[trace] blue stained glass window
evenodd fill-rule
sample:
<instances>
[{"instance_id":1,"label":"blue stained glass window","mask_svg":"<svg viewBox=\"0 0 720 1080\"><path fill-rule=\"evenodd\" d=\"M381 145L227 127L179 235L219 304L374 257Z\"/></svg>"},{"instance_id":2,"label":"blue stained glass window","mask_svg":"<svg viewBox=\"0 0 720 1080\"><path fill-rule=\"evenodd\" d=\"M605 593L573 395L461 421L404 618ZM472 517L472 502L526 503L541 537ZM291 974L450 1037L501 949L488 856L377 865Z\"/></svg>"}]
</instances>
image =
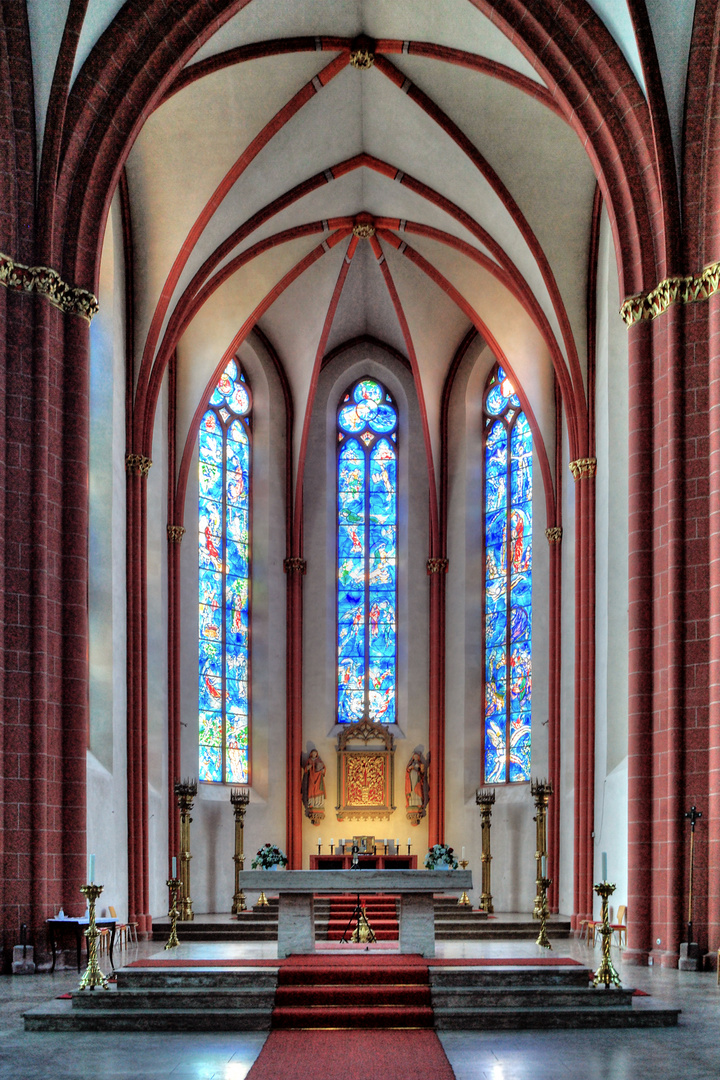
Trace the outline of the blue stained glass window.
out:
<instances>
[{"instance_id":1,"label":"blue stained glass window","mask_svg":"<svg viewBox=\"0 0 720 1080\"><path fill-rule=\"evenodd\" d=\"M381 723L396 723L397 650L396 635L397 592L397 410L389 393L375 379L363 378L345 393L338 409L337 518L338 583L337 588L337 722L353 723L367 716Z\"/></svg>"},{"instance_id":2,"label":"blue stained glass window","mask_svg":"<svg viewBox=\"0 0 720 1080\"><path fill-rule=\"evenodd\" d=\"M238 362L231 360L217 382L200 425L199 438L199 780L208 782L249 783L250 653L249 649L251 556L250 551L251 393Z\"/></svg>"},{"instance_id":3,"label":"blue stained glass window","mask_svg":"<svg viewBox=\"0 0 720 1080\"><path fill-rule=\"evenodd\" d=\"M532 551L532 432L512 383L500 366L496 366L487 382L484 406L484 452L485 588L484 621L484 782L497 784L530 780L531 729Z\"/></svg>"}]
</instances>

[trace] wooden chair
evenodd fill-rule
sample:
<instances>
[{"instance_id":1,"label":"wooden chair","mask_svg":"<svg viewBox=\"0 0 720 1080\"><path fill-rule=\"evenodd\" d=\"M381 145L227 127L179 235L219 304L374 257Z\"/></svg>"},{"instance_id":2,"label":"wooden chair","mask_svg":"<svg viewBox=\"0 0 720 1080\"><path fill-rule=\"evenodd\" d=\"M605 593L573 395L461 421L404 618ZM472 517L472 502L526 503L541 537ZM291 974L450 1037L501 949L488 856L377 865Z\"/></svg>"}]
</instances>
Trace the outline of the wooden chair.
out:
<instances>
[{"instance_id":1,"label":"wooden chair","mask_svg":"<svg viewBox=\"0 0 720 1080\"><path fill-rule=\"evenodd\" d=\"M625 935L625 944L627 944L627 936L626 917L627 909L625 905L619 905L617 911L617 922L609 924L613 935L616 933L618 934L618 945L622 947L623 941L623 935ZM612 942L612 934L611 939Z\"/></svg>"},{"instance_id":2,"label":"wooden chair","mask_svg":"<svg viewBox=\"0 0 720 1080\"><path fill-rule=\"evenodd\" d=\"M109 905L108 910L110 917L116 920L116 929L118 944L121 948L131 943L137 944L137 923L121 923L117 920L116 909Z\"/></svg>"}]
</instances>

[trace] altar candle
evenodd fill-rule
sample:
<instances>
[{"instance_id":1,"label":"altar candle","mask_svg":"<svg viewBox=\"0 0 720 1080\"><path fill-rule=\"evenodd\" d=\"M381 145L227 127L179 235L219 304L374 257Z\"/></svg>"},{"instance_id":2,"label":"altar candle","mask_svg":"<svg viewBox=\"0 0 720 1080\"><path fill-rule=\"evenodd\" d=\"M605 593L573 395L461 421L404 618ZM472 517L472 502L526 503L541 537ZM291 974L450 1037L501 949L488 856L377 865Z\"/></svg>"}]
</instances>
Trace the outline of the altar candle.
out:
<instances>
[{"instance_id":1,"label":"altar candle","mask_svg":"<svg viewBox=\"0 0 720 1080\"><path fill-rule=\"evenodd\" d=\"M88 857L88 884L94 884L95 860L95 854L91 853Z\"/></svg>"},{"instance_id":2,"label":"altar candle","mask_svg":"<svg viewBox=\"0 0 720 1080\"><path fill-rule=\"evenodd\" d=\"M396 850L396 852L399 852L400 842L399 838L395 840Z\"/></svg>"},{"instance_id":3,"label":"altar candle","mask_svg":"<svg viewBox=\"0 0 720 1080\"><path fill-rule=\"evenodd\" d=\"M547 857L543 854L541 857L541 877L545 878L547 875Z\"/></svg>"},{"instance_id":4,"label":"altar candle","mask_svg":"<svg viewBox=\"0 0 720 1080\"><path fill-rule=\"evenodd\" d=\"M331 838L330 841L330 846L333 847L335 842L333 838Z\"/></svg>"},{"instance_id":5,"label":"altar candle","mask_svg":"<svg viewBox=\"0 0 720 1080\"><path fill-rule=\"evenodd\" d=\"M339 846L344 846L345 840L342 838L340 838L339 842Z\"/></svg>"},{"instance_id":6,"label":"altar candle","mask_svg":"<svg viewBox=\"0 0 720 1080\"><path fill-rule=\"evenodd\" d=\"M317 838L317 843L318 847L321 847L322 845L322 838L320 837Z\"/></svg>"},{"instance_id":7,"label":"altar candle","mask_svg":"<svg viewBox=\"0 0 720 1080\"><path fill-rule=\"evenodd\" d=\"M409 836L407 842L408 846L412 845L411 844L411 839Z\"/></svg>"},{"instance_id":8,"label":"altar candle","mask_svg":"<svg viewBox=\"0 0 720 1080\"><path fill-rule=\"evenodd\" d=\"M601 855L602 871L601 877L603 882L607 881L607 853L602 851Z\"/></svg>"},{"instance_id":9,"label":"altar candle","mask_svg":"<svg viewBox=\"0 0 720 1080\"><path fill-rule=\"evenodd\" d=\"M461 861L464 861L465 859L465 848L466 847L462 846L461 851Z\"/></svg>"},{"instance_id":10,"label":"altar candle","mask_svg":"<svg viewBox=\"0 0 720 1080\"><path fill-rule=\"evenodd\" d=\"M177 860L174 855L172 858L172 878L176 880L177 874Z\"/></svg>"}]
</instances>

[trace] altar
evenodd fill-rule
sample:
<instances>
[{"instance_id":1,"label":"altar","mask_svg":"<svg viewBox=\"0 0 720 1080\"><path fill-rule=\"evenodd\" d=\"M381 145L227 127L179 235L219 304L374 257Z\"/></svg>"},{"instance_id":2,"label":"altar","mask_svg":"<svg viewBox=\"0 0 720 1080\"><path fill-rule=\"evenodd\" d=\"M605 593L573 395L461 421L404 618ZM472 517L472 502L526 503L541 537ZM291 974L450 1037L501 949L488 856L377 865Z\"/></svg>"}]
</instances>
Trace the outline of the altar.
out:
<instances>
[{"instance_id":1,"label":"altar","mask_svg":"<svg viewBox=\"0 0 720 1080\"><path fill-rule=\"evenodd\" d=\"M401 953L413 953L428 957L435 956L434 893L466 891L472 889L472 875L470 870L310 870L259 870L239 872L238 877L242 890L267 891L279 894L278 958L300 953L312 953L315 949L314 894L354 894L385 893L399 896L399 948Z\"/></svg>"}]
</instances>

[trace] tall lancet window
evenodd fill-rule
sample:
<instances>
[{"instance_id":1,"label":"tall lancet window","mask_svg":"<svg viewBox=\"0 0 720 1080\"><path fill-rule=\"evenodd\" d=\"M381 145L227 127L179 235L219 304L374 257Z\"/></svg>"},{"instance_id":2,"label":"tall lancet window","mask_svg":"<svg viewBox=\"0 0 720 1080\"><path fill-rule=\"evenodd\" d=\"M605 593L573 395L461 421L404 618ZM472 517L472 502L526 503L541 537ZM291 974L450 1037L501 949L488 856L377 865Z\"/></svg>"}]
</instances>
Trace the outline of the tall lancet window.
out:
<instances>
[{"instance_id":1,"label":"tall lancet window","mask_svg":"<svg viewBox=\"0 0 720 1080\"><path fill-rule=\"evenodd\" d=\"M351 386L340 402L337 423L338 458L337 463L337 645L338 651L337 722L342 723L357 722L365 716L382 723L396 723L397 650L397 411L390 393L375 379L365 378Z\"/></svg>"},{"instance_id":2,"label":"tall lancet window","mask_svg":"<svg viewBox=\"0 0 720 1080\"><path fill-rule=\"evenodd\" d=\"M251 435L251 391L236 359L228 363L211 396L199 430L199 780L212 782L247 783L249 779L250 623Z\"/></svg>"},{"instance_id":3,"label":"tall lancet window","mask_svg":"<svg viewBox=\"0 0 720 1080\"><path fill-rule=\"evenodd\" d=\"M485 562L484 663L484 782L489 783L520 782L530 779L531 729L532 527L532 433L513 385L500 366L496 366L488 379L484 401L484 498Z\"/></svg>"}]
</instances>

